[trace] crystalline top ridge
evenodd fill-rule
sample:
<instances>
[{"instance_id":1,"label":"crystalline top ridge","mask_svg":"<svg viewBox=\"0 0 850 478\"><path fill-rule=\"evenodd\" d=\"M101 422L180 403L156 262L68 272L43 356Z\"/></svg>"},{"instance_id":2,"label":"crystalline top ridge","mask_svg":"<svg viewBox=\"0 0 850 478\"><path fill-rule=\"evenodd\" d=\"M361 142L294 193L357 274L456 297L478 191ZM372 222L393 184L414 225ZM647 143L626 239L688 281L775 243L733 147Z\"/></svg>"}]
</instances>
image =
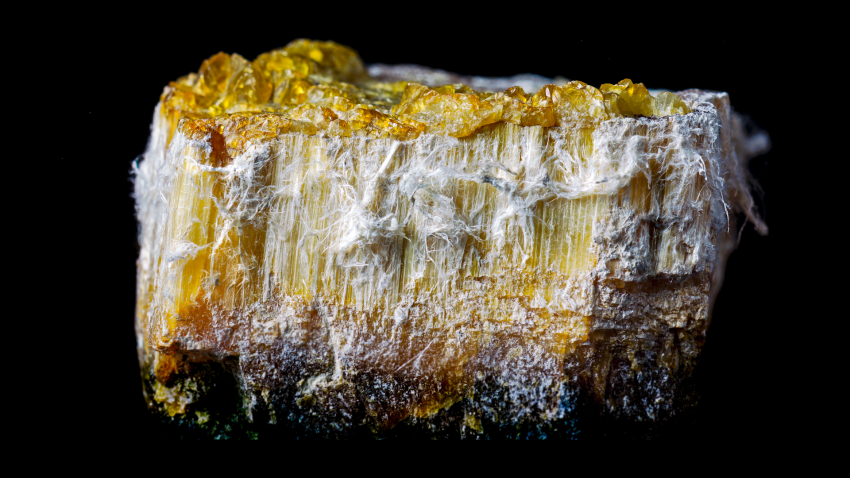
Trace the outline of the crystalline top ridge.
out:
<instances>
[{"instance_id":1,"label":"crystalline top ridge","mask_svg":"<svg viewBox=\"0 0 850 478\"><path fill-rule=\"evenodd\" d=\"M424 133L444 134L456 137L468 136L483 126L503 121L523 126L560 126L577 122L585 123L614 118L643 116L654 117L686 114L691 111L680 98L668 91L652 96L644 85L625 79L616 84L604 84L598 89L579 81L571 81L562 85L548 84L532 95L518 85L499 92L477 91L462 83L426 86L417 82L439 81L440 75L427 75L415 67L400 68L395 74L371 76L354 50L332 42L302 40L261 55L251 62L237 54L219 53L204 61L199 71L171 82L163 94L162 101L168 111L179 117L211 117L236 113L276 113L293 120L311 123L320 130L335 136L389 137L402 140L413 139ZM391 68L372 68L375 73L391 73ZM398 71L407 72L409 77L399 81ZM474 79L458 78L477 84Z\"/></svg>"}]
</instances>

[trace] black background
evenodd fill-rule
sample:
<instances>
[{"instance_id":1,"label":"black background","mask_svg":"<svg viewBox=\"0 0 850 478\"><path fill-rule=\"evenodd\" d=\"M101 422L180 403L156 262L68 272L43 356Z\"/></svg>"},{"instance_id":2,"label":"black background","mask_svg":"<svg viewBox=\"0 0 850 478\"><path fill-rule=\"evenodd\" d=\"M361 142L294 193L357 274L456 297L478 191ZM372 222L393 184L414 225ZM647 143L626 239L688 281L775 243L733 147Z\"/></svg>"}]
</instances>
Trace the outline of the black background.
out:
<instances>
[{"instance_id":1,"label":"black background","mask_svg":"<svg viewBox=\"0 0 850 478\"><path fill-rule=\"evenodd\" d=\"M805 160L801 135L787 113L796 107L787 82L796 81L812 51L804 41L786 33L754 32L752 25L732 25L721 15L709 21L657 12L644 29L613 30L608 23L598 23L596 32L578 33L566 27L578 12L539 9L533 12L498 10L493 16L427 8L419 20L402 14L388 29L382 17L343 13L296 17L281 13L256 14L264 17L256 27L240 18L238 27L226 27L227 19L200 19L176 10L167 13L178 20L128 18L118 22L91 23L56 37L61 49L51 60L66 72L65 115L58 142L51 145L50 165L80 165L63 169L69 175L81 174L82 188L75 188L74 208L63 209L67 230L86 233L73 265L78 271L79 284L72 284L76 294L96 295L95 308L79 308L75 342L64 351L83 358L83 372L75 372L70 395L79 398L69 409L69 416L93 418L102 431L130 438L143 436L144 407L136 358L133 322L135 299L135 262L138 252L130 175L131 162L145 150L155 106L165 84L198 68L203 60L219 51L241 54L249 59L297 38L329 39L355 48L366 63L414 63L469 75L500 76L528 73L579 79L593 85L630 78L651 88L680 89L695 88L729 91L733 105L771 135L772 151L751 161L750 170L764 191L758 202L770 228L769 236L759 236L750 225L744 229L739 249L731 256L704 351L700 382L703 397L697 422L682 432L688 438L721 436L745 439L780 435L791 422L808 420L804 413L787 411L802 380L792 360L795 345L807 338L794 335L794 324L802 319L793 279L803 260L797 240L796 192L790 185L801 181L793 162ZM74 212L80 205L97 213L80 216ZM628 16L613 15L618 23Z\"/></svg>"}]
</instances>

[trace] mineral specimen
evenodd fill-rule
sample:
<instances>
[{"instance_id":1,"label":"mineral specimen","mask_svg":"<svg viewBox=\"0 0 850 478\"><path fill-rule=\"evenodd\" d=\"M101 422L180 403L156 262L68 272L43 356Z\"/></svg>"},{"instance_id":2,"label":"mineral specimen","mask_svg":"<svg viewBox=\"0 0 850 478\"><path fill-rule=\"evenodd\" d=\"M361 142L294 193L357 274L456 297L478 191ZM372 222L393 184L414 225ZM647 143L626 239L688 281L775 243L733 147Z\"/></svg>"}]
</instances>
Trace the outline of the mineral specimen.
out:
<instances>
[{"instance_id":1,"label":"mineral specimen","mask_svg":"<svg viewBox=\"0 0 850 478\"><path fill-rule=\"evenodd\" d=\"M202 63L200 71L168 84L155 110L150 145L134 174L140 234L137 304L138 349L148 404L162 418L215 437L281 433L302 436L539 436L580 433L596 417L646 423L663 422L693 403L692 379L728 254L734 246L734 215L742 214L764 231L745 182L744 163L751 151L726 94L700 91L655 92L628 80L595 88L575 80L558 86L532 74L510 79L465 78L419 67L364 66L354 50L332 43L300 40L251 61L221 52Z\"/></svg>"}]
</instances>

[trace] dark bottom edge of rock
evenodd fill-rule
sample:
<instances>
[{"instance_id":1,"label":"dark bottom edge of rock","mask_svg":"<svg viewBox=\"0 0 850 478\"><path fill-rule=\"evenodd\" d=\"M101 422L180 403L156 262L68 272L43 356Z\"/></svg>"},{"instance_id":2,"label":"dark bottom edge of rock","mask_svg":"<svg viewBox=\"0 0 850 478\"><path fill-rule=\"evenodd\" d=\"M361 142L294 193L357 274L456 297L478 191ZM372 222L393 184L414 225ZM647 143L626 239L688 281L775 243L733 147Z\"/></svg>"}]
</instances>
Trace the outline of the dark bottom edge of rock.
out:
<instances>
[{"instance_id":1,"label":"dark bottom edge of rock","mask_svg":"<svg viewBox=\"0 0 850 478\"><path fill-rule=\"evenodd\" d=\"M363 409L355 404L346 409L332 405L293 401L291 390L269 395L269 404L257 393L247 397L228 364L212 361L193 365L193 376L203 376L203 395L185 412L170 416L160 404L149 399L149 412L144 419L142 434L156 439L250 439L273 440L308 439L575 439L583 440L608 439L655 439L695 437L699 432L698 395L692 373L669 384L675 396L656 420L606 407L577 376L572 387L564 383L555 417L541 419L538 415L499 417L500 408L512 390L488 379L476 384L472 398L464 398L425 418L408 416L383 429L378 428ZM365 383L376 380L369 374L360 374L358 381ZM152 380L144 380L148 397L153 397Z\"/></svg>"}]
</instances>

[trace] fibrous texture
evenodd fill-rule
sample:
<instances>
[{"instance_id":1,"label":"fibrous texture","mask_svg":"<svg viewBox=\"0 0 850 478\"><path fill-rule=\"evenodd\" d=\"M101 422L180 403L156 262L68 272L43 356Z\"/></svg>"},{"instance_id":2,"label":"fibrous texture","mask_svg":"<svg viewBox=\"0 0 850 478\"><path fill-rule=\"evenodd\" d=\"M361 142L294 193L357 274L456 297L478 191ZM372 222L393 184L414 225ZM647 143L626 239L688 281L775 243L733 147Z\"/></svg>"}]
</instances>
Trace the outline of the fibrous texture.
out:
<instances>
[{"instance_id":1,"label":"fibrous texture","mask_svg":"<svg viewBox=\"0 0 850 478\"><path fill-rule=\"evenodd\" d=\"M150 145L135 174L140 235L137 323L139 353L149 404L171 418L192 421L211 434L268 423L305 435L389 434L402 429L447 436L485 435L521 429L528 433L577 432L573 423L582 412L648 422L667 419L692 398L688 386L705 336L711 305L734 236L733 218L741 212L763 230L744 179L743 163L759 144L746 138L724 92L651 92L628 80L595 88L574 80L558 86L532 74L506 79L466 78L413 66L365 68L353 50L332 43L301 40L249 62L238 55L217 54L203 63L201 70L168 85L156 109ZM446 78L470 83L436 84Z\"/></svg>"}]
</instances>

